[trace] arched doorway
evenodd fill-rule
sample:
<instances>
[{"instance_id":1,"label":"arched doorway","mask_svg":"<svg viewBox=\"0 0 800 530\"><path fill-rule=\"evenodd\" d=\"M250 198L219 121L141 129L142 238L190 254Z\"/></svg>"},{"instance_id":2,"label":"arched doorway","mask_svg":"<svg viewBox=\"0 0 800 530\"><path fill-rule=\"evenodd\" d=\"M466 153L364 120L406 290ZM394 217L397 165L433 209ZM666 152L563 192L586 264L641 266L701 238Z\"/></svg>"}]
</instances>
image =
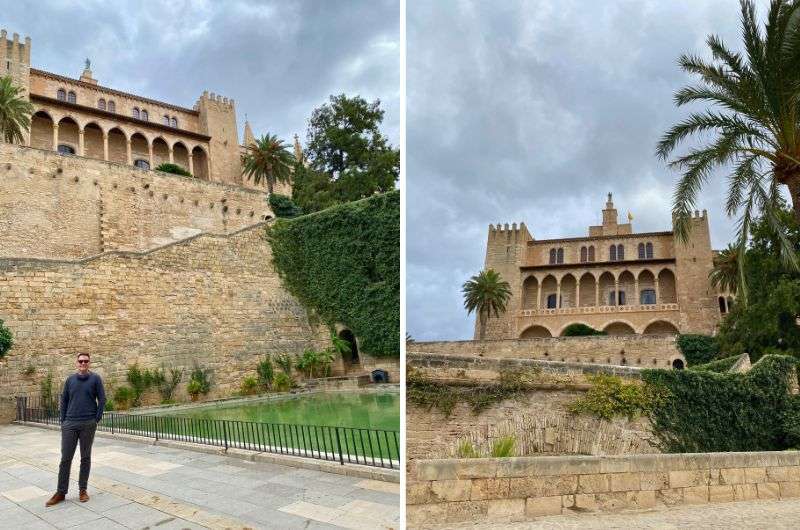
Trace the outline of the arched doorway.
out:
<instances>
[{"instance_id":1,"label":"arched doorway","mask_svg":"<svg viewBox=\"0 0 800 530\"><path fill-rule=\"evenodd\" d=\"M30 146L35 148L51 150L55 150L53 143L53 120L49 114L43 111L38 111L31 117L31 127Z\"/></svg>"},{"instance_id":2,"label":"arched doorway","mask_svg":"<svg viewBox=\"0 0 800 530\"><path fill-rule=\"evenodd\" d=\"M630 325L624 322L614 322L609 324L603 329L607 334L612 336L629 335L634 335L635 331Z\"/></svg>"},{"instance_id":3,"label":"arched doorway","mask_svg":"<svg viewBox=\"0 0 800 530\"><path fill-rule=\"evenodd\" d=\"M679 332L678 328L672 323L667 321L659 320L646 325L648 326L643 330L643 335L662 334L678 334Z\"/></svg>"},{"instance_id":4,"label":"arched doorway","mask_svg":"<svg viewBox=\"0 0 800 530\"><path fill-rule=\"evenodd\" d=\"M524 330L520 336L521 339L538 338L548 338L553 336L548 329L542 326L538 325L532 325Z\"/></svg>"},{"instance_id":5,"label":"arched doorway","mask_svg":"<svg viewBox=\"0 0 800 530\"><path fill-rule=\"evenodd\" d=\"M345 328L341 330L338 334L339 338L347 342L350 347L350 354L345 359L346 364L352 365L359 364L360 361L357 342L355 336L351 330Z\"/></svg>"},{"instance_id":6,"label":"arched doorway","mask_svg":"<svg viewBox=\"0 0 800 530\"><path fill-rule=\"evenodd\" d=\"M684 363L682 359L676 359L672 361L672 365L673 369L679 370L683 370L685 367Z\"/></svg>"}]
</instances>

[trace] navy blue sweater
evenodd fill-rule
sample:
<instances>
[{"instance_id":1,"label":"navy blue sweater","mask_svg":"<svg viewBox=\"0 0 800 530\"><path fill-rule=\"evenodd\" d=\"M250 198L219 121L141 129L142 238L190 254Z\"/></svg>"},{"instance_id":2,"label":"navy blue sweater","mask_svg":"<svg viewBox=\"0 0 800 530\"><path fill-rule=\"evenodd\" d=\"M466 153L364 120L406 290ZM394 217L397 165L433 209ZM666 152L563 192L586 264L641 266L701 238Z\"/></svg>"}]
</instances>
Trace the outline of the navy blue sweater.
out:
<instances>
[{"instance_id":1,"label":"navy blue sweater","mask_svg":"<svg viewBox=\"0 0 800 530\"><path fill-rule=\"evenodd\" d=\"M60 416L61 422L67 421L85 422L90 420L101 421L106 401L106 397L102 381L99 375L91 372L84 376L76 373L68 377L65 383L60 402Z\"/></svg>"}]
</instances>

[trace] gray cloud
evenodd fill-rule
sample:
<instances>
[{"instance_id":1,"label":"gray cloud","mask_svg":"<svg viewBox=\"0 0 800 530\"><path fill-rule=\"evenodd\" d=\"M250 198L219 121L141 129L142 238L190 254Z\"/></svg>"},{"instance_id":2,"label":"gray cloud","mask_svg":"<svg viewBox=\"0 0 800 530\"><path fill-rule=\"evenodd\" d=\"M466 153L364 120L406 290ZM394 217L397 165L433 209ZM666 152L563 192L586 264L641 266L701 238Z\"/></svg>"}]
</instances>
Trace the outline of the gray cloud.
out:
<instances>
[{"instance_id":1,"label":"gray cloud","mask_svg":"<svg viewBox=\"0 0 800 530\"><path fill-rule=\"evenodd\" d=\"M536 238L584 235L589 225L598 223L607 192L612 191L621 216L632 212L635 231L669 230L672 189L678 177L653 155L659 135L688 112L673 106L673 91L692 80L678 69L677 58L684 51L706 54L704 42L707 34L718 33L729 45L738 47L739 7L735 0L626 1L604 2L569 1L501 2L408 0L407 47L407 329L416 340L471 338L473 321L463 310L459 286L483 267L488 223L524 221ZM715 176L697 206L709 210L714 248L724 247L734 233L735 223L724 215L725 173Z\"/></svg>"},{"instance_id":2,"label":"gray cloud","mask_svg":"<svg viewBox=\"0 0 800 530\"><path fill-rule=\"evenodd\" d=\"M329 94L343 93L381 100L385 112L384 130L394 145L399 145L400 87L399 62L399 0L341 0L280 2L271 0L181 1L86 1L78 3L52 0L5 3L0 23L3 28L32 38L32 66L72 77L79 77L85 57L91 58L93 74L103 85L191 108L204 89L236 100L240 137L246 113L257 136L270 131L289 141L294 133L305 136L306 122L313 109L326 101Z\"/></svg>"}]
</instances>

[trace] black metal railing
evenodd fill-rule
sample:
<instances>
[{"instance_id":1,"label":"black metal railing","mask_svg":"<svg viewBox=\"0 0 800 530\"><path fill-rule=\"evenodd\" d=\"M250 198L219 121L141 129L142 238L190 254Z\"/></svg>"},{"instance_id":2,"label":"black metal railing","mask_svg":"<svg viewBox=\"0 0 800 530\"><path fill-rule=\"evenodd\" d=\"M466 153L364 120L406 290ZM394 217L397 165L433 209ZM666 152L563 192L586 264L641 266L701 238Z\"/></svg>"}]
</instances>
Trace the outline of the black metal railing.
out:
<instances>
[{"instance_id":1,"label":"black metal railing","mask_svg":"<svg viewBox=\"0 0 800 530\"><path fill-rule=\"evenodd\" d=\"M106 412L98 427L99 431L135 435L149 438L180 441L228 448L234 448L332 461L395 469L400 469L399 431L345 427L305 425L191 418L187 417ZM59 404L40 400L34 397L17 397L16 421L60 425Z\"/></svg>"}]
</instances>

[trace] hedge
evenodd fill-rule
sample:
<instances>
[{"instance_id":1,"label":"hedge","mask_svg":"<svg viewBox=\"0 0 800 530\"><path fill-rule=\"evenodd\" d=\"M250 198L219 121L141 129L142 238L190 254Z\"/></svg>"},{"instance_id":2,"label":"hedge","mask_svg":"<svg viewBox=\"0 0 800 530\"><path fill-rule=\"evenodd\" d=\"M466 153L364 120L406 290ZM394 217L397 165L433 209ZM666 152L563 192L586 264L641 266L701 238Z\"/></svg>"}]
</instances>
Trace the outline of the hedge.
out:
<instances>
[{"instance_id":1,"label":"hedge","mask_svg":"<svg viewBox=\"0 0 800 530\"><path fill-rule=\"evenodd\" d=\"M579 336L586 336L607 335L606 332L597 330L587 325L580 323L575 323L567 326L562 332L562 336L566 337Z\"/></svg>"},{"instance_id":2,"label":"hedge","mask_svg":"<svg viewBox=\"0 0 800 530\"><path fill-rule=\"evenodd\" d=\"M291 219L280 219L267 228L267 237L272 246L273 264L290 292L307 308L311 309L330 326L340 323L348 327L359 338L362 351L377 356L399 356L400 346L399 316L400 312L400 195L398 190Z\"/></svg>"},{"instance_id":3,"label":"hedge","mask_svg":"<svg viewBox=\"0 0 800 530\"><path fill-rule=\"evenodd\" d=\"M11 348L14 342L12 333L9 328L5 325L3 320L0 318L0 359L2 359Z\"/></svg>"},{"instance_id":4,"label":"hedge","mask_svg":"<svg viewBox=\"0 0 800 530\"><path fill-rule=\"evenodd\" d=\"M677 346L686 359L689 366L704 364L716 359L720 352L717 340L713 337L704 335L692 334L683 334L678 336L677 341Z\"/></svg>"},{"instance_id":5,"label":"hedge","mask_svg":"<svg viewBox=\"0 0 800 530\"><path fill-rule=\"evenodd\" d=\"M790 356L768 355L755 364L749 372L743 374L688 370L644 370L642 376L647 385L653 385L666 396L650 413L652 427L662 450L672 453L783 450L797 447L800 442L800 404L797 397L789 393L790 376L796 379L797 360Z\"/></svg>"},{"instance_id":6,"label":"hedge","mask_svg":"<svg viewBox=\"0 0 800 530\"><path fill-rule=\"evenodd\" d=\"M720 359L703 364L690 367L689 369L697 371L707 371L721 373L727 372L737 362L741 355L735 355L721 359Z\"/></svg>"}]
</instances>

